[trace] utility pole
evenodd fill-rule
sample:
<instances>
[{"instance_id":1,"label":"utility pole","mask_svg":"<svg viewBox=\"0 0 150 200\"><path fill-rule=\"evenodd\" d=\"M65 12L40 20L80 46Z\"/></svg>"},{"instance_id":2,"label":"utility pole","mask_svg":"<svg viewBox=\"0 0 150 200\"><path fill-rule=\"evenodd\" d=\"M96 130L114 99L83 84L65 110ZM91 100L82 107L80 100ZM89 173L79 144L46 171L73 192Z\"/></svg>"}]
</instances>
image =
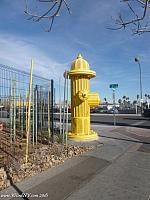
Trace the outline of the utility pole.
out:
<instances>
[{"instance_id":1,"label":"utility pole","mask_svg":"<svg viewBox=\"0 0 150 200\"><path fill-rule=\"evenodd\" d=\"M116 126L116 120L115 109L116 105L115 100L115 89L111 90L113 91L113 108L114 106L113 113L113 120L114 118L113 122L114 120L114 126Z\"/></svg>"}]
</instances>

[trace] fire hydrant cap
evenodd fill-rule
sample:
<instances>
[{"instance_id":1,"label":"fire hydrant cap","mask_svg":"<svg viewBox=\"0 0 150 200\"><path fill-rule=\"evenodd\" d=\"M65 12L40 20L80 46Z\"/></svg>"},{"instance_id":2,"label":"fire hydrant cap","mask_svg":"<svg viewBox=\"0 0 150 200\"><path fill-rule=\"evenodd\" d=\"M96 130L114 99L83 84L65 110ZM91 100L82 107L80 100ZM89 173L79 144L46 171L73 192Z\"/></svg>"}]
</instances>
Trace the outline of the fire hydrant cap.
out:
<instances>
[{"instance_id":1,"label":"fire hydrant cap","mask_svg":"<svg viewBox=\"0 0 150 200\"><path fill-rule=\"evenodd\" d=\"M96 72L92 70L91 71L88 63L85 59L82 59L84 58L80 55L82 54L78 54L77 58L75 59L77 60L74 60L71 66L71 71L70 69L69 75L77 75L81 74L89 76L89 78L95 77L96 76Z\"/></svg>"},{"instance_id":2,"label":"fire hydrant cap","mask_svg":"<svg viewBox=\"0 0 150 200\"><path fill-rule=\"evenodd\" d=\"M71 66L71 70L89 70L90 68L88 62L84 59L83 58L80 53L79 55L78 53L78 55L76 59L72 64Z\"/></svg>"}]
</instances>

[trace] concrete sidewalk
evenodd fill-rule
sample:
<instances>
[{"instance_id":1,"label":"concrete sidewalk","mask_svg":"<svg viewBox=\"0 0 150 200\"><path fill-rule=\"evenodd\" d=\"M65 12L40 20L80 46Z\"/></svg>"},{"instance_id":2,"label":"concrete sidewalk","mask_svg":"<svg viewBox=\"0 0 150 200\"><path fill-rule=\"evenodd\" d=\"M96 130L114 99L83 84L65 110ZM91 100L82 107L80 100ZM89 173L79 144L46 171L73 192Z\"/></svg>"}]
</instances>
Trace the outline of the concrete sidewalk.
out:
<instances>
[{"instance_id":1,"label":"concrete sidewalk","mask_svg":"<svg viewBox=\"0 0 150 200\"><path fill-rule=\"evenodd\" d=\"M94 143L99 144L97 149L93 152L89 152L79 157L68 160L62 165L48 170L26 180L7 189L0 192L0 199L38 199L42 198L52 200L59 200L63 199L72 200L121 200L148 200L150 192L150 153L146 151L147 152L140 151L140 147L144 144L135 137L130 137L126 135L123 127L119 129L109 126L100 126L98 125L94 127L98 132L101 135L100 140ZM28 197L18 197L24 191ZM6 193L9 197L3 197Z\"/></svg>"}]
</instances>

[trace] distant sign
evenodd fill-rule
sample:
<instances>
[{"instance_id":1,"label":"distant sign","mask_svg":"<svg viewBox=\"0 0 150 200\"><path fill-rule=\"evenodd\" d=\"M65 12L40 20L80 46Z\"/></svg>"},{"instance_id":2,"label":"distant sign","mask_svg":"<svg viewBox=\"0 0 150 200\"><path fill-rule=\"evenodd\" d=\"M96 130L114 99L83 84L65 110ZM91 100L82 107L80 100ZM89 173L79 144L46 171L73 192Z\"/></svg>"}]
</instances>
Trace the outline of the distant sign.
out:
<instances>
[{"instance_id":1,"label":"distant sign","mask_svg":"<svg viewBox=\"0 0 150 200\"><path fill-rule=\"evenodd\" d=\"M118 88L118 84L110 84L110 86L109 87L113 89Z\"/></svg>"}]
</instances>

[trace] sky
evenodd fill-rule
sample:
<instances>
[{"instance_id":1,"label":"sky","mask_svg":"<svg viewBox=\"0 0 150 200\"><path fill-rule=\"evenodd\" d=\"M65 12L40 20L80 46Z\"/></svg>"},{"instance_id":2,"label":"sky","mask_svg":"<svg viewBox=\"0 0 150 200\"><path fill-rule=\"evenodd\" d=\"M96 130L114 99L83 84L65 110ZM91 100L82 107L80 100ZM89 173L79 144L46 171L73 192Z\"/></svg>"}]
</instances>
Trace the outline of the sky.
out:
<instances>
[{"instance_id":1,"label":"sky","mask_svg":"<svg viewBox=\"0 0 150 200\"><path fill-rule=\"evenodd\" d=\"M113 31L106 28L113 25L112 17L116 17L120 11L124 11L124 7L119 0L111 0L107 1L103 0L97 0L93 1L89 0L84 1L78 0L67 0L71 10L71 15L69 15L64 6L62 9L59 16L55 21L51 32L45 32L43 28L48 26L42 20L40 24L27 19L29 18L24 14L25 5L23 0L0 0L0 64L4 64L10 66L29 72L30 66L30 60L34 58L34 74L36 74L51 79L53 78L55 82L56 92L56 100L59 100L58 89L58 84L60 76L63 80L63 72L70 69L71 64L80 52L85 60L86 59L90 65L91 69L96 71L96 77L90 80L92 92L98 92L102 101L106 98L108 101L112 101L112 92L108 85L113 83L117 83L116 96L117 99L122 98L124 95L128 97L132 100L136 99L137 94L139 94L139 70L138 65L134 60L135 57L139 56L142 70L142 75L143 95L150 94L150 61L149 57L150 53L150 38L148 33L140 35L133 35L129 29ZM37 9L42 12L40 6ZM128 11L124 12L128 15Z\"/></svg>"}]
</instances>

